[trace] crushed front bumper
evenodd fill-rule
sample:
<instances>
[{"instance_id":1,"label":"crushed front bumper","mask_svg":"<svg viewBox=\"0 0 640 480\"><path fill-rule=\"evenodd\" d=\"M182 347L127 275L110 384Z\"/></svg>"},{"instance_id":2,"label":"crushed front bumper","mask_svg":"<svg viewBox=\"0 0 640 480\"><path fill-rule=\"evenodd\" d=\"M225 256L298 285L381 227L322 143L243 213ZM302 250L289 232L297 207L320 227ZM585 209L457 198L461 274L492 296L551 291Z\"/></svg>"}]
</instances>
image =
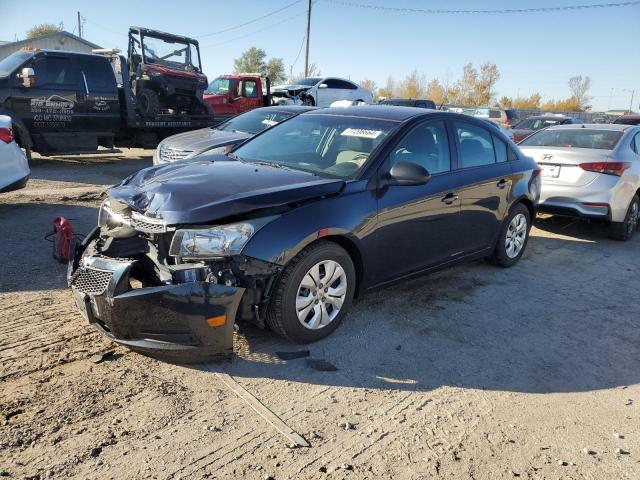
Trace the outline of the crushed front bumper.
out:
<instances>
[{"instance_id":1,"label":"crushed front bumper","mask_svg":"<svg viewBox=\"0 0 640 480\"><path fill-rule=\"evenodd\" d=\"M68 282L74 294L75 301L85 319L103 334L115 342L145 353L155 353L186 361L205 358L225 358L231 355L233 347L233 337L236 312L245 289L201 281L195 281L142 288L131 288L129 275L136 260L118 259L84 253L98 234L95 230L77 247L74 259L69 263Z\"/></svg>"}]
</instances>

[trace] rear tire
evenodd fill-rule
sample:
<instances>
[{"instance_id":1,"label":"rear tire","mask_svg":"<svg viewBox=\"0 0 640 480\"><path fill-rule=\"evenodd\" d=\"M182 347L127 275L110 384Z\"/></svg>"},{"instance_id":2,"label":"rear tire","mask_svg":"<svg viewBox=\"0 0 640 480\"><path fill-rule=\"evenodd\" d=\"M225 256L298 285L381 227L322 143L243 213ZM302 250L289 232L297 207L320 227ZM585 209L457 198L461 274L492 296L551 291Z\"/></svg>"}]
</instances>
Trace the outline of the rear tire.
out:
<instances>
[{"instance_id":1,"label":"rear tire","mask_svg":"<svg viewBox=\"0 0 640 480\"><path fill-rule=\"evenodd\" d=\"M628 241L632 237L638 226L638 222L640 217L640 198L635 194L629 205L624 222L612 222L610 226L610 238L620 241Z\"/></svg>"},{"instance_id":2,"label":"rear tire","mask_svg":"<svg viewBox=\"0 0 640 480\"><path fill-rule=\"evenodd\" d=\"M141 88L136 96L138 109L143 117L152 117L157 116L160 110L160 102L158 94L152 90L145 88Z\"/></svg>"},{"instance_id":3,"label":"rear tire","mask_svg":"<svg viewBox=\"0 0 640 480\"><path fill-rule=\"evenodd\" d=\"M509 214L503 223L495 249L489 259L492 264L506 268L513 266L519 261L525 250L529 237L531 226L531 216L528 208L523 203L517 203L511 210Z\"/></svg>"},{"instance_id":4,"label":"rear tire","mask_svg":"<svg viewBox=\"0 0 640 480\"><path fill-rule=\"evenodd\" d=\"M297 343L310 343L326 337L336 329L350 309L355 291L356 278L354 265L348 253L334 242L320 241L305 248L287 265L276 287L267 311L266 322L272 330L282 337ZM316 318L316 311L320 317L320 321L315 327L313 323ZM310 284L312 288L306 288L304 284ZM339 307L336 307L336 301L339 297ZM331 271L337 264L341 269L336 268ZM331 282L326 285L321 282ZM308 296L309 302L304 301Z\"/></svg>"}]
</instances>

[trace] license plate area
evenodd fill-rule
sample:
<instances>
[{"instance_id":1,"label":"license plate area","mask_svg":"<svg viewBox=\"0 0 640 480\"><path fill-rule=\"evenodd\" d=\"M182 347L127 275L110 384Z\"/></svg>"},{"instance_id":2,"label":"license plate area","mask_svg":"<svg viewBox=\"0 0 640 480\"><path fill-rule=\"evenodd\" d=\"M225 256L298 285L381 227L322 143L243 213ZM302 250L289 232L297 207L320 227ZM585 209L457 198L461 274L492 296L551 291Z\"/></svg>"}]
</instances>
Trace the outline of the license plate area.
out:
<instances>
[{"instance_id":1,"label":"license plate area","mask_svg":"<svg viewBox=\"0 0 640 480\"><path fill-rule=\"evenodd\" d=\"M559 178L561 166L556 164L540 164L541 170L541 176L549 178Z\"/></svg>"}]
</instances>

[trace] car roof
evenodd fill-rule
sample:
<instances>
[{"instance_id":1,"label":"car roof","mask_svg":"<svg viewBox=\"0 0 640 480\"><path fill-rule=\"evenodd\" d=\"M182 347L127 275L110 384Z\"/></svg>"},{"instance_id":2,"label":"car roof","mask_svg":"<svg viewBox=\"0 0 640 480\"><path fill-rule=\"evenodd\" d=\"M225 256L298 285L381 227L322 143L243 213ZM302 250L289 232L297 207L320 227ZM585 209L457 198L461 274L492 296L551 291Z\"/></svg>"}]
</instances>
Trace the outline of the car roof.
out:
<instances>
[{"instance_id":1,"label":"car roof","mask_svg":"<svg viewBox=\"0 0 640 480\"><path fill-rule=\"evenodd\" d=\"M323 114L327 115L350 116L368 118L385 119L395 121L402 121L431 112L435 113L440 111L414 107L379 105L363 105L361 106L339 107L326 108L308 112L304 115Z\"/></svg>"},{"instance_id":2,"label":"car roof","mask_svg":"<svg viewBox=\"0 0 640 480\"><path fill-rule=\"evenodd\" d=\"M625 130L636 127L632 125L618 124L566 124L564 125L556 125L548 127L547 130L554 130L565 129L569 130L574 129L581 129L602 130L623 131Z\"/></svg>"},{"instance_id":3,"label":"car roof","mask_svg":"<svg viewBox=\"0 0 640 480\"><path fill-rule=\"evenodd\" d=\"M617 117L616 120L618 119L631 120L636 120L640 119L640 115L624 115Z\"/></svg>"},{"instance_id":4,"label":"car roof","mask_svg":"<svg viewBox=\"0 0 640 480\"><path fill-rule=\"evenodd\" d=\"M308 111L322 109L321 107L306 106L300 105L278 105L276 106L270 106L261 108L260 110L275 111L282 112L295 113L300 114L298 113L303 113Z\"/></svg>"}]
</instances>

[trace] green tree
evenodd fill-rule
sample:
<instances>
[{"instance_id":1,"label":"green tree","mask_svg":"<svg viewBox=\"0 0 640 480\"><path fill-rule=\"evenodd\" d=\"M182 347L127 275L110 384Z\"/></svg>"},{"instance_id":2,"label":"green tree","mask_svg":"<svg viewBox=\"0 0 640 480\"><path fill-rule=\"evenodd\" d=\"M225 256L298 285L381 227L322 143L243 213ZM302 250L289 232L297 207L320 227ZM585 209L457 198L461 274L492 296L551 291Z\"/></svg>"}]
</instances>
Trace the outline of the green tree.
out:
<instances>
[{"instance_id":1,"label":"green tree","mask_svg":"<svg viewBox=\"0 0 640 480\"><path fill-rule=\"evenodd\" d=\"M59 32L63 30L63 24L57 25L49 23L44 23L35 26L29 29L26 33L26 39L33 39L47 34Z\"/></svg>"},{"instance_id":2,"label":"green tree","mask_svg":"<svg viewBox=\"0 0 640 480\"><path fill-rule=\"evenodd\" d=\"M266 54L265 50L256 47L253 47L242 53L240 57L234 60L234 73L238 74L241 73L259 73L265 68L266 62L265 63Z\"/></svg>"},{"instance_id":3,"label":"green tree","mask_svg":"<svg viewBox=\"0 0 640 480\"><path fill-rule=\"evenodd\" d=\"M257 73L264 76L268 76L273 84L277 84L285 80L284 61L280 58L272 58L266 61L267 55L264 49L253 47L242 53L240 57L234 60L234 73L238 74L243 73Z\"/></svg>"},{"instance_id":4,"label":"green tree","mask_svg":"<svg viewBox=\"0 0 640 480\"><path fill-rule=\"evenodd\" d=\"M286 77L283 59L281 58L272 58L266 63L265 70L266 76L268 76L273 84L276 85L282 83L286 80Z\"/></svg>"}]
</instances>

